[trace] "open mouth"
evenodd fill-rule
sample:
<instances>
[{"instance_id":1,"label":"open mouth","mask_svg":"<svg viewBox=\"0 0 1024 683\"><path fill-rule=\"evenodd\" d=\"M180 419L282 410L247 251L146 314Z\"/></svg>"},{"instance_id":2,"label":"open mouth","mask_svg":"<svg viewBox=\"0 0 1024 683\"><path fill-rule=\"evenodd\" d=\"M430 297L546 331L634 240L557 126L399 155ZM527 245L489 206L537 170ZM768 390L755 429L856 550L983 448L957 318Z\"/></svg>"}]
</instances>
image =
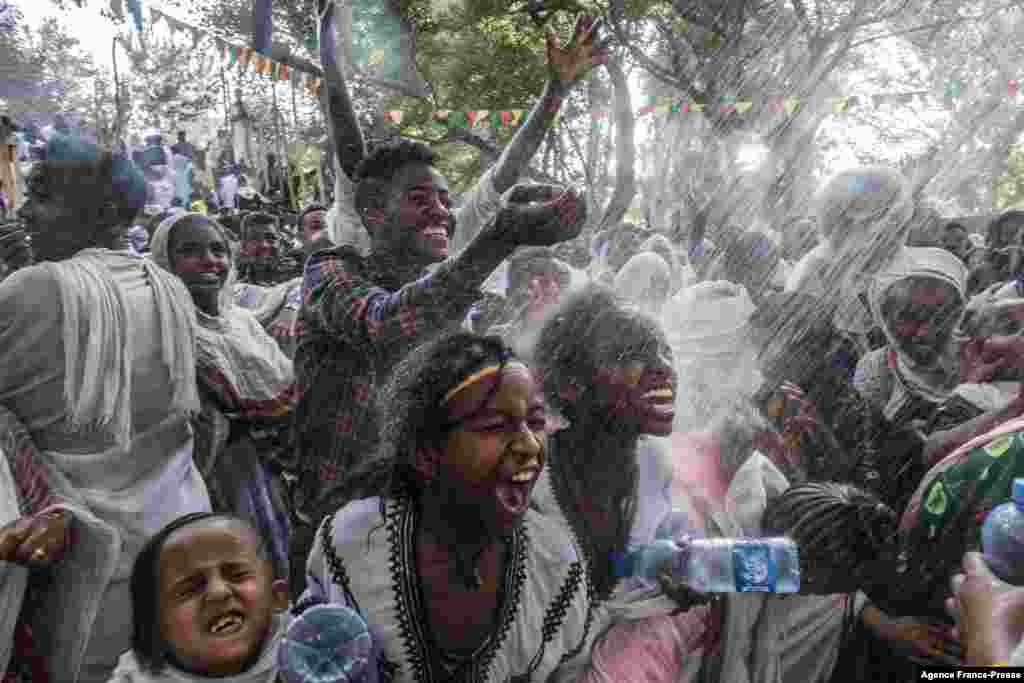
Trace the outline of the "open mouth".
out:
<instances>
[{"instance_id":1,"label":"open mouth","mask_svg":"<svg viewBox=\"0 0 1024 683\"><path fill-rule=\"evenodd\" d=\"M228 636L236 634L243 628L245 621L243 614L237 611L227 613L216 618L210 625L209 630L212 635L219 636Z\"/></svg>"},{"instance_id":2,"label":"open mouth","mask_svg":"<svg viewBox=\"0 0 1024 683\"><path fill-rule=\"evenodd\" d=\"M660 418L669 419L673 419L675 414L675 390L670 386L662 386L647 392L642 395L642 399L646 402L653 414Z\"/></svg>"},{"instance_id":3,"label":"open mouth","mask_svg":"<svg viewBox=\"0 0 1024 683\"><path fill-rule=\"evenodd\" d=\"M447 226L432 226L424 229L421 233L428 241L437 246L447 246L449 240Z\"/></svg>"},{"instance_id":4,"label":"open mouth","mask_svg":"<svg viewBox=\"0 0 1024 683\"><path fill-rule=\"evenodd\" d=\"M497 486L497 496L502 505L508 513L515 516L522 515L527 510L532 489L541 472L540 463L534 460L507 480L500 481Z\"/></svg>"}]
</instances>

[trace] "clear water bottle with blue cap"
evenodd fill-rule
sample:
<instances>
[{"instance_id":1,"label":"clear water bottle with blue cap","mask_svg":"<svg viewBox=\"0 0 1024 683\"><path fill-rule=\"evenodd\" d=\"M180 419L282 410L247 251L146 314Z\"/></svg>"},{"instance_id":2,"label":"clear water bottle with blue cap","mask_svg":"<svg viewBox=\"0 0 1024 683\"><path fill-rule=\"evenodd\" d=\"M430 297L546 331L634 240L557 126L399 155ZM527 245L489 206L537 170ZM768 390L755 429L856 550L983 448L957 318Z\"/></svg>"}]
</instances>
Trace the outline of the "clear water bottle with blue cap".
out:
<instances>
[{"instance_id":1,"label":"clear water bottle with blue cap","mask_svg":"<svg viewBox=\"0 0 1024 683\"><path fill-rule=\"evenodd\" d=\"M987 516L982 529L982 540L985 561L996 575L1005 581L1017 585L1024 585L1024 478L1018 478L1013 481L1011 492L1011 501L995 507Z\"/></svg>"},{"instance_id":2,"label":"clear water bottle with blue cap","mask_svg":"<svg viewBox=\"0 0 1024 683\"><path fill-rule=\"evenodd\" d=\"M615 574L620 577L640 577L654 581L662 573L667 573L693 590L702 593L766 592L775 593L797 593L800 587L799 551L796 544L786 537L748 539L697 539L680 541L661 539L644 546L635 546L614 559Z\"/></svg>"}]
</instances>

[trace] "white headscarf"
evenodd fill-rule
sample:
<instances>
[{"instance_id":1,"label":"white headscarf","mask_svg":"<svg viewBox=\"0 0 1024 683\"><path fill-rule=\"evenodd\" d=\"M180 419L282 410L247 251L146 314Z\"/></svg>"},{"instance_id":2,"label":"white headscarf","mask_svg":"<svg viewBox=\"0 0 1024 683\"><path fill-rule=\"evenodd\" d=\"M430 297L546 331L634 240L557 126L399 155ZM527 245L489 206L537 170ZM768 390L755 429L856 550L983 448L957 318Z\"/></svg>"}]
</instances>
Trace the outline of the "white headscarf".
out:
<instances>
[{"instance_id":1,"label":"white headscarf","mask_svg":"<svg viewBox=\"0 0 1024 683\"><path fill-rule=\"evenodd\" d=\"M615 277L613 287L617 293L656 318L660 318L661 310L667 299L671 286L671 268L661 256L653 252L641 252L630 258ZM652 287L658 279L665 283L664 298L654 301L651 295Z\"/></svg>"},{"instance_id":2,"label":"white headscarf","mask_svg":"<svg viewBox=\"0 0 1024 683\"><path fill-rule=\"evenodd\" d=\"M932 367L921 366L903 353L883 313L883 307L894 285L912 278L926 278L945 283L953 287L965 305L968 270L960 259L944 249L931 247L903 247L888 267L876 275L869 291L869 301L874 319L882 329L889 343L889 348L896 352L896 384L891 396L882 398L887 416L895 415L903 404L914 394L935 402L942 402L950 396L956 384L955 375L958 370L955 358L948 352Z\"/></svg>"}]
</instances>

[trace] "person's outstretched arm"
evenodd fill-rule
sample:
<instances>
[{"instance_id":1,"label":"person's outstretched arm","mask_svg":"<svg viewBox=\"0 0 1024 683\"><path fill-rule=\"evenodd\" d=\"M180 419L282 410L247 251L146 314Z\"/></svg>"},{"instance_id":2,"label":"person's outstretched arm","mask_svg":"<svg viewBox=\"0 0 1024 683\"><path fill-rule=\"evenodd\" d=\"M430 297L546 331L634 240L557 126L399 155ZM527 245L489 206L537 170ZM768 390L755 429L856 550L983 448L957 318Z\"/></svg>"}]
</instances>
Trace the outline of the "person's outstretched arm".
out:
<instances>
[{"instance_id":1,"label":"person's outstretched arm","mask_svg":"<svg viewBox=\"0 0 1024 683\"><path fill-rule=\"evenodd\" d=\"M340 168L349 179L353 179L355 170L366 154L365 143L345 79L344 74L338 61L336 41L336 14L334 0L318 0L318 9L320 18L319 31L320 56L324 72L326 119L331 140Z\"/></svg>"},{"instance_id":2,"label":"person's outstretched arm","mask_svg":"<svg viewBox=\"0 0 1024 683\"><path fill-rule=\"evenodd\" d=\"M494 216L500 207L500 197L517 183L529 165L552 126L565 99L577 83L597 66L606 62L608 56L606 43L596 43L601 22L582 14L577 20L572 39L565 47L559 47L556 35L549 29L546 37L549 77L541 97L504 150L495 165L481 176L467 194L457 213L456 233L452 241L453 249L458 250L466 246Z\"/></svg>"}]
</instances>

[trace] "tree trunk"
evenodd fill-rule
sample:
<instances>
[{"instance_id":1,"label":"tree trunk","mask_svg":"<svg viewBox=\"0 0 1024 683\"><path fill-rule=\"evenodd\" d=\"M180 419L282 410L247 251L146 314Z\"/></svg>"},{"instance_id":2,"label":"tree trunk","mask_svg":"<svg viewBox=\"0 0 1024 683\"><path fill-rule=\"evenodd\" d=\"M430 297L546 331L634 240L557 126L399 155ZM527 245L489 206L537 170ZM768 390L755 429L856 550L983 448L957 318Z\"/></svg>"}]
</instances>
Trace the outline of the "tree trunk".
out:
<instances>
[{"instance_id":1,"label":"tree trunk","mask_svg":"<svg viewBox=\"0 0 1024 683\"><path fill-rule=\"evenodd\" d=\"M636 157L635 138L635 121L626 76L620 64L615 61L609 61L605 66L611 78L614 88L614 108L616 127L616 186L599 222L599 229L606 229L618 225L623 219L636 193L635 161Z\"/></svg>"}]
</instances>

